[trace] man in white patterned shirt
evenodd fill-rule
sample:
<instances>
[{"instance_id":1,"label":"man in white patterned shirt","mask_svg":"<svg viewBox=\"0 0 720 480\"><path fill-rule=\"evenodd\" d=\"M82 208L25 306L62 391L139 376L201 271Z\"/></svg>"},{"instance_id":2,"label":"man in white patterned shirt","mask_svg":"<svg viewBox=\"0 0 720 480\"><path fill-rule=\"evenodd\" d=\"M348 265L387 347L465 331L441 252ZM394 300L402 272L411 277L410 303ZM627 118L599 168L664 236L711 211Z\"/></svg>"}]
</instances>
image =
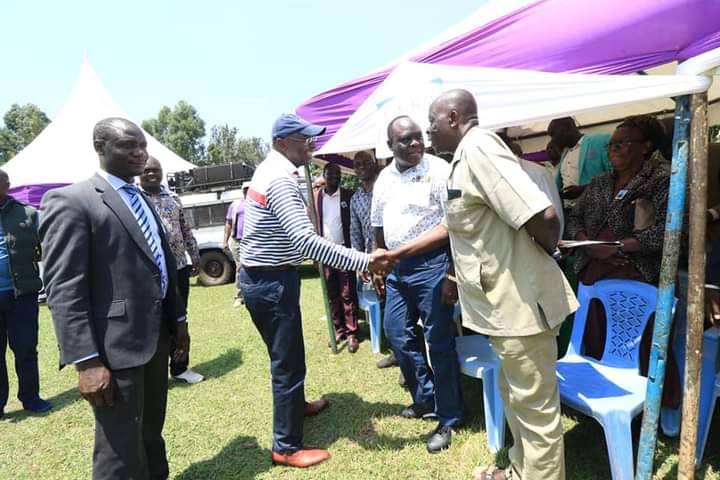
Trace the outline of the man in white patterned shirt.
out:
<instances>
[{"instance_id":1,"label":"man in white patterned shirt","mask_svg":"<svg viewBox=\"0 0 720 480\"><path fill-rule=\"evenodd\" d=\"M426 418L435 412L440 423L427 443L429 453L437 453L450 445L452 431L463 419L463 409L459 381L459 370L455 347L455 326L453 320L453 304L441 299L450 260L447 236L439 241L418 245L418 239L437 229L445 215L446 183L450 172L448 163L437 157L424 153L424 143L420 127L408 117L399 117L390 122L388 129L388 143L394 154L393 162L381 171L375 184L372 206L371 221L375 230L377 247L390 249L390 254L400 261L386 279L386 305L384 319L384 330L412 395L413 403L400 413L405 418ZM422 355L423 343L415 334L415 327L418 317L422 319L424 335L428 348L432 371ZM382 291L381 281L376 281L376 286Z\"/></svg>"}]
</instances>

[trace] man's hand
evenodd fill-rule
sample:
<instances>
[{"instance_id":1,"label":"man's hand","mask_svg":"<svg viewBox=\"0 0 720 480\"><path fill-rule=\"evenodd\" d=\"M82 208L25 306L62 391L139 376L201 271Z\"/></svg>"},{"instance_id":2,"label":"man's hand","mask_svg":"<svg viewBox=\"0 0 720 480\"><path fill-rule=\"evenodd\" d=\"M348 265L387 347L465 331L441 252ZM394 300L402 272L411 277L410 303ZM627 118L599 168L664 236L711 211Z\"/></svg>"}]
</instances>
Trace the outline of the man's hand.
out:
<instances>
[{"instance_id":1,"label":"man's hand","mask_svg":"<svg viewBox=\"0 0 720 480\"><path fill-rule=\"evenodd\" d=\"M389 253L387 250L381 249L376 249L370 256L369 266L368 267L371 273L383 275L387 275L394 267L397 262Z\"/></svg>"},{"instance_id":2,"label":"man's hand","mask_svg":"<svg viewBox=\"0 0 720 480\"><path fill-rule=\"evenodd\" d=\"M186 360L189 352L190 338L188 333L188 329L187 322L183 321L184 322L178 322L177 326L176 337L176 348L173 355L173 360L176 362L182 362Z\"/></svg>"},{"instance_id":3,"label":"man's hand","mask_svg":"<svg viewBox=\"0 0 720 480\"><path fill-rule=\"evenodd\" d=\"M381 299L385 298L385 281L383 275L377 275L373 274L372 277L373 286L379 298Z\"/></svg>"},{"instance_id":4,"label":"man's hand","mask_svg":"<svg viewBox=\"0 0 720 480\"><path fill-rule=\"evenodd\" d=\"M458 293L457 284L450 279L446 278L443 282L441 286L441 303L448 305L454 305L458 300Z\"/></svg>"},{"instance_id":5,"label":"man's hand","mask_svg":"<svg viewBox=\"0 0 720 480\"><path fill-rule=\"evenodd\" d=\"M362 272L358 272L358 279L363 283L370 283L372 279L370 273L366 271L360 271Z\"/></svg>"},{"instance_id":6,"label":"man's hand","mask_svg":"<svg viewBox=\"0 0 720 480\"><path fill-rule=\"evenodd\" d=\"M720 290L713 288L705 288L705 299L706 317L711 321L714 326L720 326Z\"/></svg>"},{"instance_id":7,"label":"man's hand","mask_svg":"<svg viewBox=\"0 0 720 480\"><path fill-rule=\"evenodd\" d=\"M88 401L93 407L112 407L114 403L113 395L114 391L112 376L110 370L101 362L99 358L94 358L75 365L79 375L78 380L79 390L84 399Z\"/></svg>"},{"instance_id":8,"label":"man's hand","mask_svg":"<svg viewBox=\"0 0 720 480\"><path fill-rule=\"evenodd\" d=\"M197 276L199 273L199 262L196 260L194 260L191 265L190 274L190 276Z\"/></svg>"},{"instance_id":9,"label":"man's hand","mask_svg":"<svg viewBox=\"0 0 720 480\"><path fill-rule=\"evenodd\" d=\"M569 186L565 188L560 192L560 196L562 199L571 200L575 199L581 196L586 187L587 186L583 186L578 185L574 186Z\"/></svg>"}]
</instances>

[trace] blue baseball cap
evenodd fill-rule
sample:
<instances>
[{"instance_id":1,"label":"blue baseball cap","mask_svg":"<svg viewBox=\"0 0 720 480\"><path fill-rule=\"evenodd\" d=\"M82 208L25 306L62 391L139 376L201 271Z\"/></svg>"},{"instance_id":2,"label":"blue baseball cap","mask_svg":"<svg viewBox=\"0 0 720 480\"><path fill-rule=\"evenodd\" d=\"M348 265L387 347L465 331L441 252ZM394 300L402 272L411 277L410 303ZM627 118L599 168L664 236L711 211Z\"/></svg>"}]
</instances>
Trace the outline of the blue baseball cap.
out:
<instances>
[{"instance_id":1,"label":"blue baseball cap","mask_svg":"<svg viewBox=\"0 0 720 480\"><path fill-rule=\"evenodd\" d=\"M322 126L311 124L295 114L282 114L274 123L272 129L272 138L285 138L292 134L299 133L307 137L314 137L323 134L327 128Z\"/></svg>"}]
</instances>

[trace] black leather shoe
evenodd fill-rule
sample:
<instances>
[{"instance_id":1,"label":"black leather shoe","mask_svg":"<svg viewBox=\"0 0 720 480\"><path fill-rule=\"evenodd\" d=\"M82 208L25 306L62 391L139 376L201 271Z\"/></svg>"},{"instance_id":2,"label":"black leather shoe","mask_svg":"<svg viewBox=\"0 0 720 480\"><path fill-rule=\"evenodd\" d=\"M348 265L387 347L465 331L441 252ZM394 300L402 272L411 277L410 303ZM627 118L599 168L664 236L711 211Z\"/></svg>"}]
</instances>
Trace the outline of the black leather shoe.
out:
<instances>
[{"instance_id":1,"label":"black leather shoe","mask_svg":"<svg viewBox=\"0 0 720 480\"><path fill-rule=\"evenodd\" d=\"M384 358L380 360L376 363L377 368L382 369L387 368L398 365L397 361L393 352L391 354Z\"/></svg>"},{"instance_id":2,"label":"black leather shoe","mask_svg":"<svg viewBox=\"0 0 720 480\"><path fill-rule=\"evenodd\" d=\"M439 425L431 436L427 442L427 451L430 453L437 453L449 447L451 443L452 431L452 427Z\"/></svg>"},{"instance_id":3,"label":"black leather shoe","mask_svg":"<svg viewBox=\"0 0 720 480\"><path fill-rule=\"evenodd\" d=\"M424 405L413 404L406 407L402 410L400 414L403 418L410 419L421 419L436 418L436 414L434 413L434 409Z\"/></svg>"}]
</instances>

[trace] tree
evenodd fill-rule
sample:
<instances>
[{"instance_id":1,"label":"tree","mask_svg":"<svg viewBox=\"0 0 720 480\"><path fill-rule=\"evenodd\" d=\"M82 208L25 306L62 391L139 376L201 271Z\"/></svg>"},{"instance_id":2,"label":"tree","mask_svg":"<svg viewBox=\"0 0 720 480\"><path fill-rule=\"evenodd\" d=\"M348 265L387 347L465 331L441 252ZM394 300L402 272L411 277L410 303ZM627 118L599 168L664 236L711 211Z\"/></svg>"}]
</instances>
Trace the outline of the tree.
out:
<instances>
[{"instance_id":1,"label":"tree","mask_svg":"<svg viewBox=\"0 0 720 480\"><path fill-rule=\"evenodd\" d=\"M237 137L238 129L224 125L217 125L212 128L210 138L207 149L207 157L203 163L207 165L229 163L245 163L249 165L256 165L262 161L269 150L269 145L258 137Z\"/></svg>"},{"instance_id":2,"label":"tree","mask_svg":"<svg viewBox=\"0 0 720 480\"><path fill-rule=\"evenodd\" d=\"M21 150L35 139L35 138L50 122L46 114L35 105L30 102L22 106L14 103L6 113L3 118L5 126L0 129L0 165L5 163L13 157Z\"/></svg>"},{"instance_id":3,"label":"tree","mask_svg":"<svg viewBox=\"0 0 720 480\"><path fill-rule=\"evenodd\" d=\"M181 99L172 110L165 105L160 109L157 118L149 119L142 122L142 128L170 149L186 160L196 164L201 164L205 155L204 145L202 140L205 135L205 124L194 107Z\"/></svg>"}]
</instances>

